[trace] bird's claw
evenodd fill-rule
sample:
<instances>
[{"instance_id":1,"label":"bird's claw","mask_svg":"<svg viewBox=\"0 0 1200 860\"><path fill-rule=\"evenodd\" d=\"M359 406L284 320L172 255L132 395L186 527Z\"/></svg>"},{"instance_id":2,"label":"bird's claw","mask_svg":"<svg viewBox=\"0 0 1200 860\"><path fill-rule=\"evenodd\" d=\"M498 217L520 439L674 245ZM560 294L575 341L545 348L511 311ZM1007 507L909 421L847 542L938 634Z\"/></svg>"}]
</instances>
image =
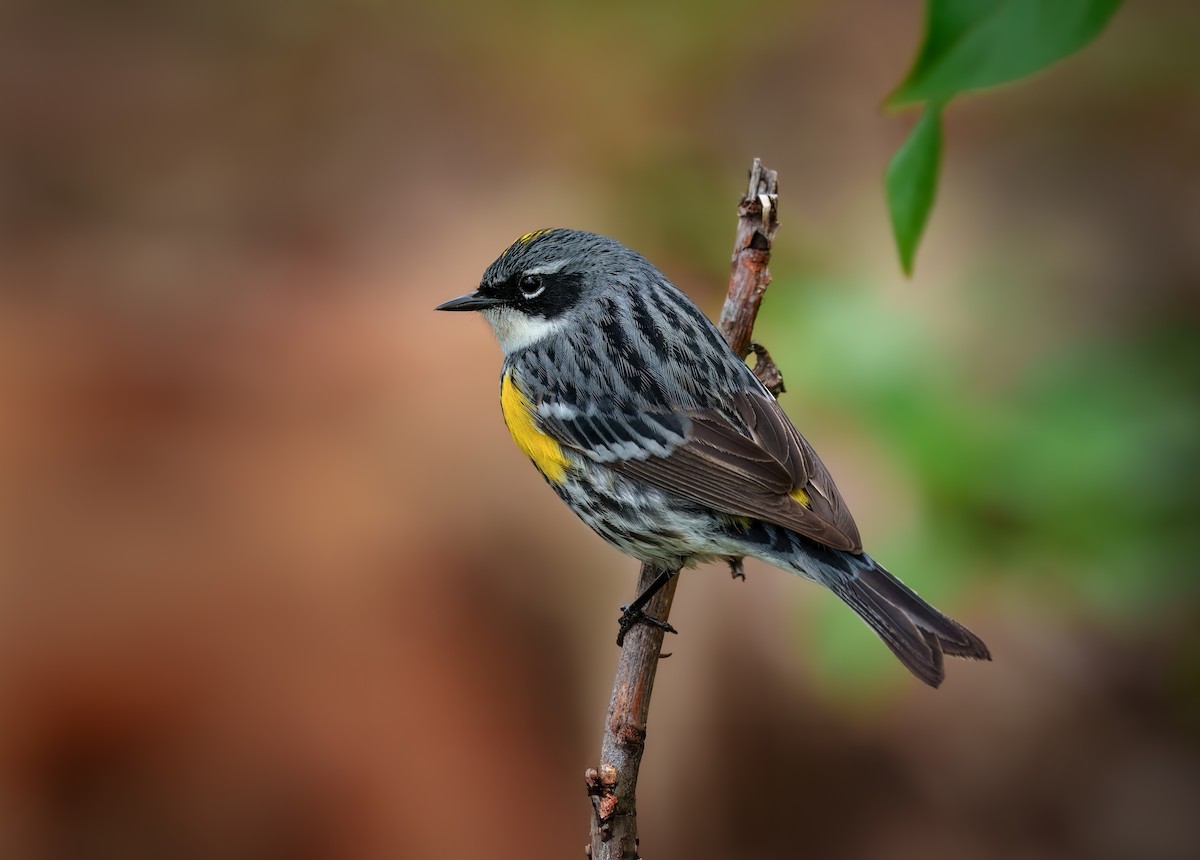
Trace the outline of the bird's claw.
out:
<instances>
[{"instance_id":1,"label":"bird's claw","mask_svg":"<svg viewBox=\"0 0 1200 860\"><path fill-rule=\"evenodd\" d=\"M623 646L626 634L635 626L640 623L662 630L666 633L678 634L678 632L672 625L667 622L648 615L640 608L633 608L629 605L620 606L622 614L619 620L619 630L616 642L619 647Z\"/></svg>"},{"instance_id":2,"label":"bird's claw","mask_svg":"<svg viewBox=\"0 0 1200 860\"><path fill-rule=\"evenodd\" d=\"M727 559L730 569L731 578L736 580L739 579L745 582L746 578L744 570L743 557L731 557Z\"/></svg>"}]
</instances>

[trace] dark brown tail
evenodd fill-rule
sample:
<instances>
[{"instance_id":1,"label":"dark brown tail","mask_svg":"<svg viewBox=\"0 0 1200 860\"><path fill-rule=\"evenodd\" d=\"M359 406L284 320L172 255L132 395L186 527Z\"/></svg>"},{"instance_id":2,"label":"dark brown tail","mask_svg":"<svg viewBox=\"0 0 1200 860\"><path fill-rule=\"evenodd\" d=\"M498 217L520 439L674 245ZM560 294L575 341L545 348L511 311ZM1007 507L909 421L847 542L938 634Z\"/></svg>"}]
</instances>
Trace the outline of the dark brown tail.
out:
<instances>
[{"instance_id":1,"label":"dark brown tail","mask_svg":"<svg viewBox=\"0 0 1200 860\"><path fill-rule=\"evenodd\" d=\"M977 636L927 603L866 554L855 558L855 577L825 583L866 621L905 666L921 680L933 687L939 686L944 677L943 655L991 661L989 649Z\"/></svg>"}]
</instances>

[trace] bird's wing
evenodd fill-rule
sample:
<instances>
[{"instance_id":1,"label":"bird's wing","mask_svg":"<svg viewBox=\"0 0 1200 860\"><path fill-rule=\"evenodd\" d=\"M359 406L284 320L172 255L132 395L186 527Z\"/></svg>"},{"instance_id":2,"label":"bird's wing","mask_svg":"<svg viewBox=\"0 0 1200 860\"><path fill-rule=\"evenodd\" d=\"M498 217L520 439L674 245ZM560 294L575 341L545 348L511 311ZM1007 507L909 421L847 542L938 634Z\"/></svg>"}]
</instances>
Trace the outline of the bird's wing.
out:
<instances>
[{"instance_id":1,"label":"bird's wing","mask_svg":"<svg viewBox=\"0 0 1200 860\"><path fill-rule=\"evenodd\" d=\"M539 426L564 445L623 474L730 515L753 517L790 529L836 549L861 552L861 543L856 525L823 463L766 390L732 393L729 412L710 408L681 413L581 410L560 401L544 401L537 408Z\"/></svg>"}]
</instances>

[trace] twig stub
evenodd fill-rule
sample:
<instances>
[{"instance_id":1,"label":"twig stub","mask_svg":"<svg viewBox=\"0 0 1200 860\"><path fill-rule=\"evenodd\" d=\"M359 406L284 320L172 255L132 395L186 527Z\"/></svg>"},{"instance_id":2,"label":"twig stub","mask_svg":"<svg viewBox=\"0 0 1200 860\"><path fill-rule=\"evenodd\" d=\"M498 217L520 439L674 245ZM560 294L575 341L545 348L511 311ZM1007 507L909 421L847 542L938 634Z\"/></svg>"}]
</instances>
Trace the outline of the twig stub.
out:
<instances>
[{"instance_id":1,"label":"twig stub","mask_svg":"<svg viewBox=\"0 0 1200 860\"><path fill-rule=\"evenodd\" d=\"M777 397L786 391L782 374L767 349L758 342L751 341L749 345L749 352L755 354L756 360L753 370L757 377L772 394Z\"/></svg>"}]
</instances>

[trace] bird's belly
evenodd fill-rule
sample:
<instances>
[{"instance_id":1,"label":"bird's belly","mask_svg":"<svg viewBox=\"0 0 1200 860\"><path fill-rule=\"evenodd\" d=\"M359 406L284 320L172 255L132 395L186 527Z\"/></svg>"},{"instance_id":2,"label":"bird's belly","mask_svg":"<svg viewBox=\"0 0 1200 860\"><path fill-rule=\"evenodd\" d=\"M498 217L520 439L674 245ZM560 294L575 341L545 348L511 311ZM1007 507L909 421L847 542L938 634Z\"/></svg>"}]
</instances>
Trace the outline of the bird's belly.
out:
<instances>
[{"instance_id":1,"label":"bird's belly","mask_svg":"<svg viewBox=\"0 0 1200 860\"><path fill-rule=\"evenodd\" d=\"M594 531L621 551L642 561L665 567L677 567L710 560L726 555L714 542L720 531L714 513L678 497L633 481L594 463L578 472L578 479L554 487L571 509Z\"/></svg>"}]
</instances>

